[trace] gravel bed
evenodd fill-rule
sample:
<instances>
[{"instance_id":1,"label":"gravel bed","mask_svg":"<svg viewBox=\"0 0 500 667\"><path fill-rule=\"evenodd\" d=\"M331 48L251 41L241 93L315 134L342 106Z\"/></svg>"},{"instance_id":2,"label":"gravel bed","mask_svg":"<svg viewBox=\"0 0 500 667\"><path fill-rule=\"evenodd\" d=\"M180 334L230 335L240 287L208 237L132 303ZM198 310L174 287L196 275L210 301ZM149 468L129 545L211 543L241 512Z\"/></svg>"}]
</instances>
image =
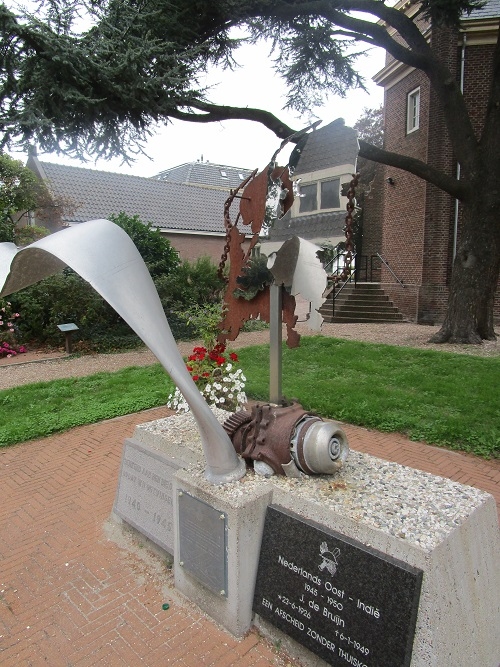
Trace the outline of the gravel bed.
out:
<instances>
[{"instance_id":1,"label":"gravel bed","mask_svg":"<svg viewBox=\"0 0 500 667\"><path fill-rule=\"evenodd\" d=\"M430 552L476 508L484 502L488 495L478 489L352 450L342 469L334 475L305 476L301 480L278 476L264 478L250 470L241 480L217 487L217 495L234 505L266 484L271 484L281 491L316 506L319 512L332 511L398 538L406 540L423 550ZM182 443L198 454L199 462L188 467L189 472L197 478L202 489L206 484L207 491L213 490L213 486L205 481L200 437L191 413L170 416L138 427L156 436L159 450L177 446ZM214 408L213 413L222 424L230 413Z\"/></svg>"},{"instance_id":2,"label":"gravel bed","mask_svg":"<svg viewBox=\"0 0 500 667\"><path fill-rule=\"evenodd\" d=\"M122 353L75 356L67 356L61 351L51 353L31 352L9 359L0 359L0 390L24 384L62 378L79 377L104 371L111 372L130 366L144 366L156 363L154 355L146 348ZM445 345L430 344L426 341L440 328L436 326L425 326L408 323L382 324L323 324L321 335L353 340L451 352L485 357L500 356L500 344L496 341L486 341L481 345ZM243 333L229 345L232 349L269 342L269 330L259 332ZM188 355L197 342L180 342L178 347L182 355ZM297 329L301 335L316 335L305 324L299 322Z\"/></svg>"}]
</instances>

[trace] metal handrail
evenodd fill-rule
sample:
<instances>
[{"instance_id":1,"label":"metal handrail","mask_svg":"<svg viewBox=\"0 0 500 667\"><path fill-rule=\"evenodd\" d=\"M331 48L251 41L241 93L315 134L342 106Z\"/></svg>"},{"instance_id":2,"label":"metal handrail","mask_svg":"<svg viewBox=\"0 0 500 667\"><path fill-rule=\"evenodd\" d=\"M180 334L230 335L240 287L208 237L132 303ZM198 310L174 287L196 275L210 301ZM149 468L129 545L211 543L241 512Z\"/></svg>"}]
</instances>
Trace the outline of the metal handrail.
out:
<instances>
[{"instance_id":1,"label":"metal handrail","mask_svg":"<svg viewBox=\"0 0 500 667\"><path fill-rule=\"evenodd\" d=\"M335 300L344 288L348 282L352 282L353 276L356 281L356 272L354 268L350 273L346 280L343 282L338 290L336 290L336 287L339 283L334 284L332 294L332 318L335 314ZM353 253L352 260L355 260L356 256L356 253ZM340 255L346 253L339 253L337 257Z\"/></svg>"},{"instance_id":2,"label":"metal handrail","mask_svg":"<svg viewBox=\"0 0 500 667\"><path fill-rule=\"evenodd\" d=\"M375 253L387 268L399 284L404 288L406 287L402 280L399 279L394 272L386 260L378 253Z\"/></svg>"},{"instance_id":3,"label":"metal handrail","mask_svg":"<svg viewBox=\"0 0 500 667\"><path fill-rule=\"evenodd\" d=\"M337 264L340 256L345 254L345 251L340 251L323 267L326 272L328 273L328 268L331 266L337 261Z\"/></svg>"}]
</instances>

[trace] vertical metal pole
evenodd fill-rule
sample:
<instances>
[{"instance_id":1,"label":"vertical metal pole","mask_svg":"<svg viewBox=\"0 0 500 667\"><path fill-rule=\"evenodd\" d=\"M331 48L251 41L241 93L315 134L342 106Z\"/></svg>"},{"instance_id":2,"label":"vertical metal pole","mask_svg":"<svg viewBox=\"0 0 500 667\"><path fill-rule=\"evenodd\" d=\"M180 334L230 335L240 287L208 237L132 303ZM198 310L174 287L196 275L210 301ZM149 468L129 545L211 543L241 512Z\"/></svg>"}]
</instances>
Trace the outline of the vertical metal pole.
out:
<instances>
[{"instance_id":1,"label":"vertical metal pole","mask_svg":"<svg viewBox=\"0 0 500 667\"><path fill-rule=\"evenodd\" d=\"M273 283L270 287L270 403L280 404L282 399L282 286Z\"/></svg>"},{"instance_id":2,"label":"vertical metal pole","mask_svg":"<svg viewBox=\"0 0 500 667\"><path fill-rule=\"evenodd\" d=\"M66 352L69 356L72 352L72 333L71 331L67 331L66 333L65 331L65 346Z\"/></svg>"}]
</instances>

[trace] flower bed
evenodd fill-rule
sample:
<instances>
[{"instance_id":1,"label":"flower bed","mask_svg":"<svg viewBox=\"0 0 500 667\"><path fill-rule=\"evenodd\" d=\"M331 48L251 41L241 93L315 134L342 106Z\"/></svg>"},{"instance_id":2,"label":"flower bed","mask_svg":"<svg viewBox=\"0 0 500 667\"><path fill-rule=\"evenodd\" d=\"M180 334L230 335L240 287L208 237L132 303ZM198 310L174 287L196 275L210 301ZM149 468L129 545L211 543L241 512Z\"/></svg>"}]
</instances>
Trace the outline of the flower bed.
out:
<instances>
[{"instance_id":1,"label":"flower bed","mask_svg":"<svg viewBox=\"0 0 500 667\"><path fill-rule=\"evenodd\" d=\"M10 302L0 300L0 358L6 357L9 358L26 352L26 348L22 345L15 344L15 337L17 329L16 320L20 317L20 313L14 313Z\"/></svg>"},{"instance_id":2,"label":"flower bed","mask_svg":"<svg viewBox=\"0 0 500 667\"><path fill-rule=\"evenodd\" d=\"M217 344L210 350L204 347L195 347L187 362L186 367L198 388L209 405L219 407L225 410L233 412L239 409L248 401L244 390L246 379L241 368L237 368L239 361L238 356L233 352L227 353L224 344ZM168 397L167 406L172 409L182 412L189 412L189 407L178 388Z\"/></svg>"}]
</instances>

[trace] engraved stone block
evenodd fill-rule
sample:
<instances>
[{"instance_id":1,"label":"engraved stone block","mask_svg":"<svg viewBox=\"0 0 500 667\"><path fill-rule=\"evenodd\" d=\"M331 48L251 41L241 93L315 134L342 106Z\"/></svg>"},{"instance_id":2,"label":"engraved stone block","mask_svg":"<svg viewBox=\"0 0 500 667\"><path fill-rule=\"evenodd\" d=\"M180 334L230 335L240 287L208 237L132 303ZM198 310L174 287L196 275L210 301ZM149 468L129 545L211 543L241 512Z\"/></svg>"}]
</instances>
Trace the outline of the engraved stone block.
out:
<instances>
[{"instance_id":1,"label":"engraved stone block","mask_svg":"<svg viewBox=\"0 0 500 667\"><path fill-rule=\"evenodd\" d=\"M270 506L267 511L253 607L255 612L332 665L349 664L374 667L409 667L411 658L422 578L422 571L394 558L275 506Z\"/></svg>"},{"instance_id":2,"label":"engraved stone block","mask_svg":"<svg viewBox=\"0 0 500 667\"><path fill-rule=\"evenodd\" d=\"M174 527L172 486L173 476L180 466L177 462L169 459L147 446L130 439L125 441L114 508L114 512L125 521L172 555L174 551Z\"/></svg>"}]
</instances>

